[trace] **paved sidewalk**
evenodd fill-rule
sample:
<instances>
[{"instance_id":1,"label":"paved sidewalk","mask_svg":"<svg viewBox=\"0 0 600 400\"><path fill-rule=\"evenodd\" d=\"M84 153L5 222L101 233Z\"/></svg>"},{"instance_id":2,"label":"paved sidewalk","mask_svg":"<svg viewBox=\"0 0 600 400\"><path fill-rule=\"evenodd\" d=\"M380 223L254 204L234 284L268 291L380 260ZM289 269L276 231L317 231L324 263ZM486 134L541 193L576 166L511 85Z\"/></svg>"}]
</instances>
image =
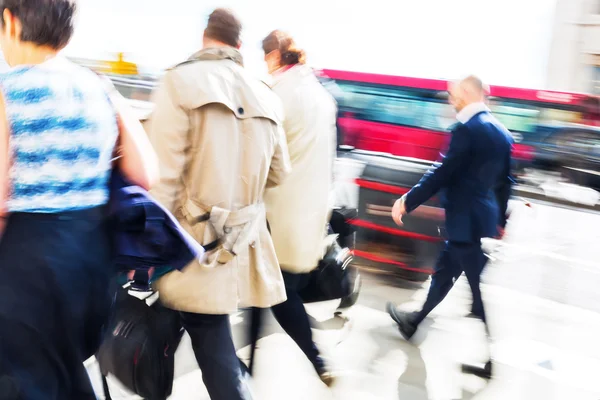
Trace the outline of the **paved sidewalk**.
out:
<instances>
[{"instance_id":1,"label":"paved sidewalk","mask_svg":"<svg viewBox=\"0 0 600 400\"><path fill-rule=\"evenodd\" d=\"M343 318L334 316L335 302L316 304L307 307L319 328L315 331L315 340L331 360L339 375L338 383L331 391L322 384L298 348L271 319L257 351L257 373L252 385L256 399L273 400L337 399L362 400L449 400L453 399L528 400L600 400L600 347L597 342L600 335L600 239L598 232L600 216L541 206L515 213L504 246L492 254L496 259L486 270L483 292L494 340L492 354L497 363L495 377L490 383L460 373L460 363L483 361L488 351L481 322L464 318L469 309L470 293L466 281L461 277L447 298L422 325L412 345L403 340L384 309L386 301L392 300L409 309L418 307L425 298L428 283L416 286L403 282L391 282L367 274L359 303ZM208 399L187 336L177 353L175 386L172 400ZM242 358L247 356L244 338L246 323L243 314L232 316L234 335ZM119 391L112 381L115 400L133 398ZM98 373L92 363L90 371L99 389Z\"/></svg>"}]
</instances>

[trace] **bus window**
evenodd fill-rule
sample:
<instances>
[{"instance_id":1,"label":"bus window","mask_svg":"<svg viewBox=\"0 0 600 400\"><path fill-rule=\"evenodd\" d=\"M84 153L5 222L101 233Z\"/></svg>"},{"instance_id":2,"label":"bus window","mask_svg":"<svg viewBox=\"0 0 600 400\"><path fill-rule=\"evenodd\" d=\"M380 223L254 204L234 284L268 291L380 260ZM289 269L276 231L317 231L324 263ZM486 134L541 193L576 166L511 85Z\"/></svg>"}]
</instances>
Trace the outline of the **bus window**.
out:
<instances>
[{"instance_id":1,"label":"bus window","mask_svg":"<svg viewBox=\"0 0 600 400\"><path fill-rule=\"evenodd\" d=\"M539 118L541 123L551 123L555 122L572 123L578 123L582 122L583 118L582 113L574 111L565 110L549 108L542 108L541 114Z\"/></svg>"},{"instance_id":2,"label":"bus window","mask_svg":"<svg viewBox=\"0 0 600 400\"><path fill-rule=\"evenodd\" d=\"M509 131L520 132L533 132L538 122L540 111L537 107L523 105L521 104L517 105L510 102L495 99L490 101L490 108L494 115Z\"/></svg>"},{"instance_id":3,"label":"bus window","mask_svg":"<svg viewBox=\"0 0 600 400\"><path fill-rule=\"evenodd\" d=\"M419 128L443 131L447 129L448 125L444 119L450 106L442 100L435 98L434 94L424 93L401 89L339 83L340 88L345 92L344 103L345 108L361 111L359 117L376 122L410 126Z\"/></svg>"},{"instance_id":4,"label":"bus window","mask_svg":"<svg viewBox=\"0 0 600 400\"><path fill-rule=\"evenodd\" d=\"M423 113L422 128L443 131L448 130L450 126L456 122L454 113L450 104L442 101L430 101L422 103L423 109Z\"/></svg>"}]
</instances>

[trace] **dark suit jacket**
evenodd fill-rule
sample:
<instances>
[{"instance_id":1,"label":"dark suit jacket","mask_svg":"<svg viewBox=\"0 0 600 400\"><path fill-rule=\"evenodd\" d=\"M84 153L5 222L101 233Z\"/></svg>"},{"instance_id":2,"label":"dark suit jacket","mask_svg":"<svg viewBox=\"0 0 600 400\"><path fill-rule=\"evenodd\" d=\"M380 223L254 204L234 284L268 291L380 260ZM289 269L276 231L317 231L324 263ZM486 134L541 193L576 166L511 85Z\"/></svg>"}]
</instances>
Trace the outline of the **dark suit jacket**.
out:
<instances>
[{"instance_id":1,"label":"dark suit jacket","mask_svg":"<svg viewBox=\"0 0 600 400\"><path fill-rule=\"evenodd\" d=\"M512 182L510 174L511 164L511 152L513 140L507 129L503 126L488 112L480 112L465 124L457 124L452 131L452 137L448 152L440 166L428 172L414 188L407 194L405 205L408 213L442 190L442 200L446 213L446 228L449 240L456 242L476 242L485 237L495 237L498 232L498 226L505 227L507 218L506 213Z\"/></svg>"}]
</instances>

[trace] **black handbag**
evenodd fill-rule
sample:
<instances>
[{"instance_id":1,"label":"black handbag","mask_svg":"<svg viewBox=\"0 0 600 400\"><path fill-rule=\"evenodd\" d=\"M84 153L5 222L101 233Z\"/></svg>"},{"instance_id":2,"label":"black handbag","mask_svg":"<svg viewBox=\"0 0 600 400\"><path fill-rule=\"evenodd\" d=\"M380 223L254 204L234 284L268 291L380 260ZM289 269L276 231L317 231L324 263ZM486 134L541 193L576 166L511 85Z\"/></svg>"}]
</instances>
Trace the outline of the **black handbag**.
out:
<instances>
[{"instance_id":1,"label":"black handbag","mask_svg":"<svg viewBox=\"0 0 600 400\"><path fill-rule=\"evenodd\" d=\"M319 262L319 266L310 273L309 282L299 293L304 303L309 303L339 299L343 299L352 294L355 288L355 284L358 274L351 265L353 259L352 252L347 248L342 248L336 240L329 247L323 259Z\"/></svg>"},{"instance_id":2,"label":"black handbag","mask_svg":"<svg viewBox=\"0 0 600 400\"><path fill-rule=\"evenodd\" d=\"M341 299L340 308L348 308L355 304L358 298L361 287L361 278L357 269L352 265L353 253L349 247L353 247L354 228L350 222L356 215L356 210L350 209L335 209L332 213L329 225L329 234L337 234L337 240L332 241L318 267L310 273L309 282L299 293L304 303L309 303Z\"/></svg>"},{"instance_id":3,"label":"black handbag","mask_svg":"<svg viewBox=\"0 0 600 400\"><path fill-rule=\"evenodd\" d=\"M130 295L126 289L120 287L115 298L113 314L110 320L105 338L96 356L100 367L106 399L111 400L106 378L110 374L117 378L127 389L147 400L165 400L171 395L174 377L174 355L184 333L179 313L162 306L159 301L155 301L152 305L148 305L146 299L139 299Z\"/></svg>"}]
</instances>

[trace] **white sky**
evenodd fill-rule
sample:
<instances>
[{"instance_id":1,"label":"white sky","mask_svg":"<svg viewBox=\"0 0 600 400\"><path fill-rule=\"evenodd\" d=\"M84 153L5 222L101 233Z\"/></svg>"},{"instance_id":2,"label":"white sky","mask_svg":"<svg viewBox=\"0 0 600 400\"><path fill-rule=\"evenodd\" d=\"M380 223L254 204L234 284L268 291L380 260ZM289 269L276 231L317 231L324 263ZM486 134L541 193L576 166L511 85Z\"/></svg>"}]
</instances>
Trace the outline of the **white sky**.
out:
<instances>
[{"instance_id":1,"label":"white sky","mask_svg":"<svg viewBox=\"0 0 600 400\"><path fill-rule=\"evenodd\" d=\"M208 14L217 6L229 6L237 12L245 25L243 50L247 67L262 75L265 71L260 45L262 38L275 28L287 30L307 52L309 63L316 67L435 78L455 78L474 72L492 84L532 87L544 87L556 0L305 0L286 1L282 0L80 0L80 19L74 40L67 51L70 55L91 58L105 58L118 51L125 51L131 60L152 68L164 68L183 60L201 46L201 35Z\"/></svg>"}]
</instances>

